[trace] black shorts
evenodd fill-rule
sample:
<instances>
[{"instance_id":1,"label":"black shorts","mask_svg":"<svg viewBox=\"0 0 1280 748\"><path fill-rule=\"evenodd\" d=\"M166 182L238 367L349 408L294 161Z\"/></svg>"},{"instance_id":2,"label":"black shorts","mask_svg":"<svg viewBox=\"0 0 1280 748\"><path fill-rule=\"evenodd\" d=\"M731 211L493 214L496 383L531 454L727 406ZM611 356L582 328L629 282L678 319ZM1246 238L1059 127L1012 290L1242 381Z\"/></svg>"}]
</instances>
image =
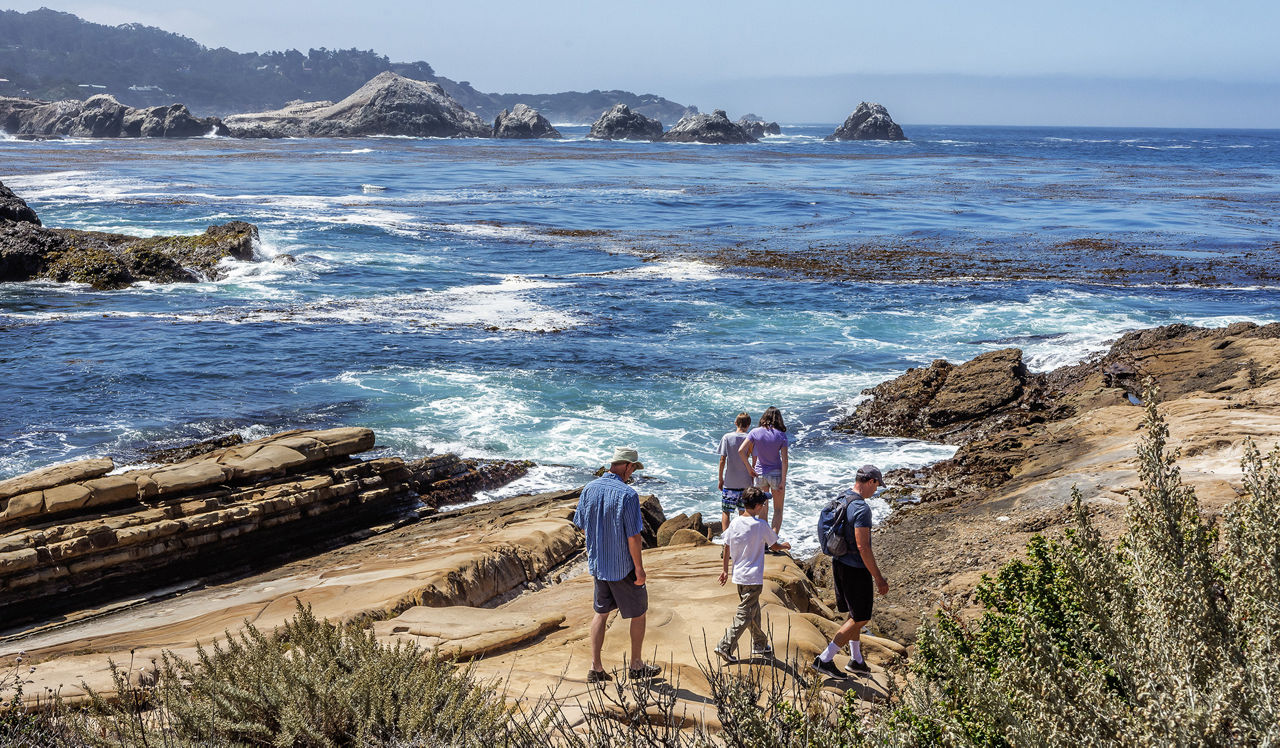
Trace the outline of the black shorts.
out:
<instances>
[{"instance_id":1,"label":"black shorts","mask_svg":"<svg viewBox=\"0 0 1280 748\"><path fill-rule=\"evenodd\" d=\"M647 586L637 586L634 568L623 580L615 581L594 580L594 591L593 610L597 613L607 613L615 609L619 611L620 616L625 619L634 618L647 613Z\"/></svg>"},{"instance_id":2,"label":"black shorts","mask_svg":"<svg viewBox=\"0 0 1280 748\"><path fill-rule=\"evenodd\" d=\"M853 567L833 559L833 578L838 612L848 612L852 621L869 621L872 616L874 593L874 583L868 570L860 567Z\"/></svg>"}]
</instances>

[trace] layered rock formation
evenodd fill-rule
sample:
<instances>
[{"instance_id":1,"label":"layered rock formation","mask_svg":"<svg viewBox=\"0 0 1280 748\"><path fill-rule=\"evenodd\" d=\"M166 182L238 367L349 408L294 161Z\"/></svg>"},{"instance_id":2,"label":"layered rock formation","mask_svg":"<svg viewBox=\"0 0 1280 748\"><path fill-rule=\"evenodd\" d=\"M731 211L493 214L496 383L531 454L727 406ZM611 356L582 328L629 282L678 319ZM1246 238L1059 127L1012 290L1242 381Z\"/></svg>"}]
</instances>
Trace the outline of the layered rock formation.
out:
<instances>
[{"instance_id":1,"label":"layered rock formation","mask_svg":"<svg viewBox=\"0 0 1280 748\"><path fill-rule=\"evenodd\" d=\"M1135 450L1144 411L1138 405L1144 379L1150 378L1160 387L1160 406L1171 431L1171 446L1181 449L1181 474L1210 511L1219 511L1238 496L1244 441L1252 438L1264 452L1280 443L1280 324L1241 323L1214 330L1177 325L1125 334L1105 352L1085 362L1044 373L1027 373L1017 349L988 353L958 367L940 361L869 390L876 399L859 407L848 427L877 434L944 439L960 446L954 457L919 471L889 472L887 499L909 496L923 503L901 507L875 532L877 556L893 588L876 616L894 638L911 638L920 617L941 603L960 609L973 603L971 592L978 579L1021 552L1032 533L1058 531L1069 523L1070 492L1077 487L1103 533L1119 533L1127 498L1140 488Z\"/></svg>"},{"instance_id":2,"label":"layered rock formation","mask_svg":"<svg viewBox=\"0 0 1280 748\"><path fill-rule=\"evenodd\" d=\"M767 122L757 115L749 113L742 116L736 123L753 138L759 139L769 135L777 135L781 134L780 127L777 122Z\"/></svg>"},{"instance_id":3,"label":"layered rock formation","mask_svg":"<svg viewBox=\"0 0 1280 748\"><path fill-rule=\"evenodd\" d=\"M330 539L350 536L378 524L414 521L445 505L469 500L476 491L503 485L526 471L529 463L478 463L447 454L407 463L399 458L356 459L351 456L374 447L374 433L368 429L344 428L321 431L290 431L248 443L219 447L172 464L114 474L111 459L89 459L41 470L0 483L0 620L18 622L139 594L192 577L209 578L252 567L273 556L288 556L290 548L313 549Z\"/></svg>"},{"instance_id":4,"label":"layered rock formation","mask_svg":"<svg viewBox=\"0 0 1280 748\"><path fill-rule=\"evenodd\" d=\"M488 137L492 131L480 119L448 96L438 84L413 80L385 71L340 102L294 102L277 111L231 115L224 122L233 136L248 138L316 137L345 137L379 135L398 135L424 137Z\"/></svg>"},{"instance_id":5,"label":"layered rock formation","mask_svg":"<svg viewBox=\"0 0 1280 748\"><path fill-rule=\"evenodd\" d=\"M83 101L69 100L54 102L12 98L0 98L0 130L19 136L62 136L96 138L133 138L144 137L185 138L229 134L225 125L217 117L197 118L183 104L137 109L123 105L110 95L100 94Z\"/></svg>"},{"instance_id":6,"label":"layered rock formation","mask_svg":"<svg viewBox=\"0 0 1280 748\"><path fill-rule=\"evenodd\" d=\"M220 263L227 258L244 261L254 260L254 247L258 234L256 226L238 221L208 227L203 235L184 236L136 237L112 233L46 228L22 199L0 184L0 282L23 281L41 278L63 282L87 283L100 290L123 288L141 279L160 283L216 280L224 273Z\"/></svg>"},{"instance_id":7,"label":"layered rock formation","mask_svg":"<svg viewBox=\"0 0 1280 748\"><path fill-rule=\"evenodd\" d=\"M649 118L638 112L632 111L627 105L619 103L601 114L588 133L589 138L605 140L646 140L653 141L661 139L663 132L663 126L658 120Z\"/></svg>"},{"instance_id":8,"label":"layered rock formation","mask_svg":"<svg viewBox=\"0 0 1280 748\"><path fill-rule=\"evenodd\" d=\"M840 140L882 140L899 141L907 139L900 126L892 120L886 108L878 103L861 102L840 127L824 139L829 141Z\"/></svg>"},{"instance_id":9,"label":"layered rock formation","mask_svg":"<svg viewBox=\"0 0 1280 748\"><path fill-rule=\"evenodd\" d=\"M535 110L521 103L516 105L510 110L504 109L496 116L492 130L492 136L496 138L513 139L559 139L563 136L553 127L549 121Z\"/></svg>"},{"instance_id":10,"label":"layered rock formation","mask_svg":"<svg viewBox=\"0 0 1280 748\"><path fill-rule=\"evenodd\" d=\"M662 137L663 142L693 142L709 144L741 144L758 142L737 124L729 120L724 110L716 110L711 114L695 114L684 117L666 133Z\"/></svg>"}]
</instances>

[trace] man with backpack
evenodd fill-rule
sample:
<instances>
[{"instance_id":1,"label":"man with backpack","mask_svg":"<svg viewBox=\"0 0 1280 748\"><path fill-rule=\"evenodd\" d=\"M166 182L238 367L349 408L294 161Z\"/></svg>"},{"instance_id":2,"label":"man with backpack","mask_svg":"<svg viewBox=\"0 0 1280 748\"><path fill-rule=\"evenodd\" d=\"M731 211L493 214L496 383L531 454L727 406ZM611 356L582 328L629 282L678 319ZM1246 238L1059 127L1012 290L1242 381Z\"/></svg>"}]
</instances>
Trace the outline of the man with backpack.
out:
<instances>
[{"instance_id":1,"label":"man with backpack","mask_svg":"<svg viewBox=\"0 0 1280 748\"><path fill-rule=\"evenodd\" d=\"M885 595L888 590L888 582L879 571L871 546L871 511L866 502L884 484L881 471L873 465L865 465L857 470L853 490L845 493L821 512L818 527L819 542L824 552L832 556L832 572L838 611L849 613L849 619L838 630L833 640L811 665L814 669L827 676L845 677L832 660L842 647L849 645L850 659L844 670L852 674L871 672L860 651L860 633L872 616L874 593Z\"/></svg>"}]
</instances>

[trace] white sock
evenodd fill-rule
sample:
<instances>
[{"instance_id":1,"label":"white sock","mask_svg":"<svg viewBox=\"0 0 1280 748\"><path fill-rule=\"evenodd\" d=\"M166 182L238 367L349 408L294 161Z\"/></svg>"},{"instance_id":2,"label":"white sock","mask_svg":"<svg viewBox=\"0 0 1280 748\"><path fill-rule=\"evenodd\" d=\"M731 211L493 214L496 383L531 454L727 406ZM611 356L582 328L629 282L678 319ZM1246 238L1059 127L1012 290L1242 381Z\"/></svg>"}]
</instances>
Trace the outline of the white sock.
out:
<instances>
[{"instance_id":1,"label":"white sock","mask_svg":"<svg viewBox=\"0 0 1280 748\"><path fill-rule=\"evenodd\" d=\"M825 662L831 662L836 654L838 653L839 649L834 643L829 643L824 651L820 654L820 659Z\"/></svg>"},{"instance_id":2,"label":"white sock","mask_svg":"<svg viewBox=\"0 0 1280 748\"><path fill-rule=\"evenodd\" d=\"M850 657L857 662L863 662L863 659L860 648L860 641L851 641L849 644Z\"/></svg>"}]
</instances>

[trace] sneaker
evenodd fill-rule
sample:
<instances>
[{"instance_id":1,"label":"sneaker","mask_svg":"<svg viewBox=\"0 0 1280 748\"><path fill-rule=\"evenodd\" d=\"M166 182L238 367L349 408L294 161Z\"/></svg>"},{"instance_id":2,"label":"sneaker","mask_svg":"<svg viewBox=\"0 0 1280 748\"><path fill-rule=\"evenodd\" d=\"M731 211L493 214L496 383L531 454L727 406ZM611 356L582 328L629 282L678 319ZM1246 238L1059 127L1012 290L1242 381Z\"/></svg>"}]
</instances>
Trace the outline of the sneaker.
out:
<instances>
[{"instance_id":1,"label":"sneaker","mask_svg":"<svg viewBox=\"0 0 1280 748\"><path fill-rule=\"evenodd\" d=\"M767 645L763 647L753 647L752 654L753 656L774 657L774 651L771 646Z\"/></svg>"},{"instance_id":2,"label":"sneaker","mask_svg":"<svg viewBox=\"0 0 1280 748\"><path fill-rule=\"evenodd\" d=\"M607 671L601 671L589 670L587 680L588 684L599 684L602 688L604 683L611 682L613 678Z\"/></svg>"},{"instance_id":3,"label":"sneaker","mask_svg":"<svg viewBox=\"0 0 1280 748\"><path fill-rule=\"evenodd\" d=\"M865 661L860 662L850 658L848 662L845 666L845 671L854 674L864 674L872 672Z\"/></svg>"},{"instance_id":4,"label":"sneaker","mask_svg":"<svg viewBox=\"0 0 1280 748\"><path fill-rule=\"evenodd\" d=\"M736 656L729 651L718 646L712 651L730 665L738 661Z\"/></svg>"},{"instance_id":5,"label":"sneaker","mask_svg":"<svg viewBox=\"0 0 1280 748\"><path fill-rule=\"evenodd\" d=\"M825 676L836 678L844 678L845 676L837 666L832 662L823 661L820 656L816 656L812 663L812 668Z\"/></svg>"},{"instance_id":6,"label":"sneaker","mask_svg":"<svg viewBox=\"0 0 1280 748\"><path fill-rule=\"evenodd\" d=\"M661 667L653 664L647 664L639 667L629 668L628 672L631 679L635 680L650 679L658 676L661 672Z\"/></svg>"}]
</instances>

